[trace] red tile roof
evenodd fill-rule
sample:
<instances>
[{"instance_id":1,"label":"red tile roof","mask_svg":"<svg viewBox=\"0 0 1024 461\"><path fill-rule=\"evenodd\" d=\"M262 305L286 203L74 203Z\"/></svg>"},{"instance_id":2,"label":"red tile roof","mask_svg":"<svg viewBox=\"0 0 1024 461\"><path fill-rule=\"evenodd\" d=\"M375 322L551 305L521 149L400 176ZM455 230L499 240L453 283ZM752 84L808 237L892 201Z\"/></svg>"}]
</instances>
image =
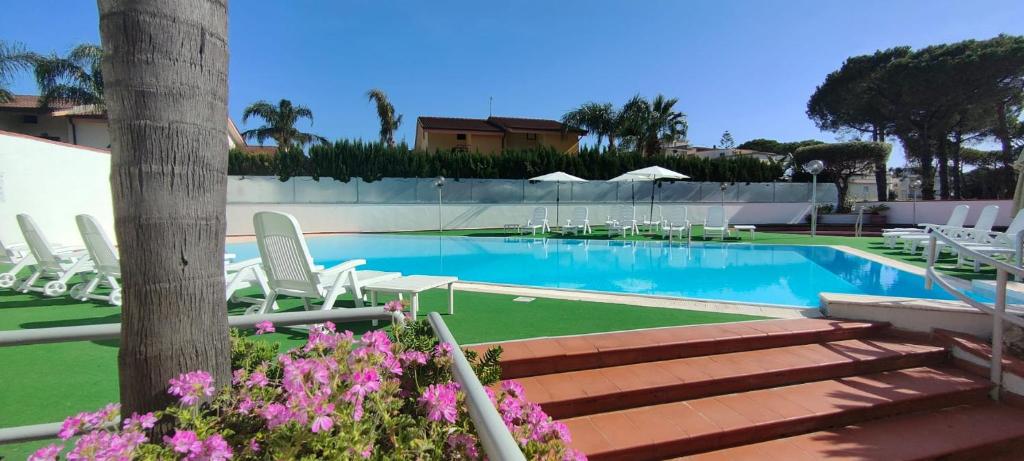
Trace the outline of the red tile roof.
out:
<instances>
[{"instance_id":1,"label":"red tile roof","mask_svg":"<svg viewBox=\"0 0 1024 461\"><path fill-rule=\"evenodd\" d=\"M67 109L73 107L73 104L63 103L52 104L47 108L41 108L39 105L39 97L34 95L14 95L13 100L8 102L0 103L0 110L5 109L23 110L46 111L57 109Z\"/></svg>"},{"instance_id":2,"label":"red tile roof","mask_svg":"<svg viewBox=\"0 0 1024 461\"><path fill-rule=\"evenodd\" d=\"M462 131L489 132L498 133L512 130L521 131L543 131L562 132L565 126L557 120L506 117L490 117L486 119L439 117L425 117L419 117L419 123L426 129ZM567 131L576 133L580 135L585 135L586 131L570 128Z\"/></svg>"}]
</instances>

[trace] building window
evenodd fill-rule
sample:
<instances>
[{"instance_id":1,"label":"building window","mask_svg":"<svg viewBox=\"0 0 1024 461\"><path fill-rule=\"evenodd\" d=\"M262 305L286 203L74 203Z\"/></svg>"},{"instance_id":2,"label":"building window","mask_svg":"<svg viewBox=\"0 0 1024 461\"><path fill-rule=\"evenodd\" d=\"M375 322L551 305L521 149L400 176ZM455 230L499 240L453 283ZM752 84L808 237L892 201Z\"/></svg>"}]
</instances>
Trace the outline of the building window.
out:
<instances>
[{"instance_id":1,"label":"building window","mask_svg":"<svg viewBox=\"0 0 1024 461\"><path fill-rule=\"evenodd\" d=\"M537 134L535 133L527 133L526 135L526 139L529 140L537 140Z\"/></svg>"},{"instance_id":2,"label":"building window","mask_svg":"<svg viewBox=\"0 0 1024 461\"><path fill-rule=\"evenodd\" d=\"M34 115L23 115L22 118L22 123L25 124L38 124L38 116Z\"/></svg>"},{"instance_id":3,"label":"building window","mask_svg":"<svg viewBox=\"0 0 1024 461\"><path fill-rule=\"evenodd\" d=\"M464 133L459 133L456 135L456 139L460 141L464 141L467 139L467 135Z\"/></svg>"}]
</instances>

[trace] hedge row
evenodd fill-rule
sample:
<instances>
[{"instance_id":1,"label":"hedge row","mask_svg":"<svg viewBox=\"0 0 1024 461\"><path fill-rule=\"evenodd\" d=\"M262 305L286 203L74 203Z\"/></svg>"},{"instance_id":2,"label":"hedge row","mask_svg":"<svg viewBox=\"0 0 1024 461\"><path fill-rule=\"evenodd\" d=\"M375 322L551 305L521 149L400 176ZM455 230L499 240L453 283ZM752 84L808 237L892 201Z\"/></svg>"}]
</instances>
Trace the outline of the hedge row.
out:
<instances>
[{"instance_id":1,"label":"hedge row","mask_svg":"<svg viewBox=\"0 0 1024 461\"><path fill-rule=\"evenodd\" d=\"M771 182L779 179L784 174L784 165L777 163L767 163L753 158L703 159L694 157L660 156L646 157L635 152L601 153L594 149L584 149L577 155L566 155L551 149L537 149L506 151L498 155L453 151L419 152L402 145L391 148L377 143L343 140L332 144L312 146L307 156L301 150L281 151L272 156L250 154L233 150L229 155L229 175L276 176L283 181L296 176L310 176L316 179L329 178L345 182L355 177L370 182L386 177L428 177L524 179L556 171L562 171L590 180L606 180L631 170L657 165L688 175L695 181Z\"/></svg>"}]
</instances>

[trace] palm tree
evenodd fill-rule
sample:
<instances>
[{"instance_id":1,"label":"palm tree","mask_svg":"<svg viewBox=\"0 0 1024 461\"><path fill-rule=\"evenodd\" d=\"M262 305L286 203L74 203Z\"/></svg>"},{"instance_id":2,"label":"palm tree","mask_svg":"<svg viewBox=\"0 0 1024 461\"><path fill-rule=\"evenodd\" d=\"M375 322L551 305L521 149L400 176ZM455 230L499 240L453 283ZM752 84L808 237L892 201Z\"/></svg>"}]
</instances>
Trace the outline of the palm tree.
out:
<instances>
[{"instance_id":1,"label":"palm tree","mask_svg":"<svg viewBox=\"0 0 1024 461\"><path fill-rule=\"evenodd\" d=\"M40 91L39 103L42 108L58 102L75 106L88 105L104 108L104 82L101 67L102 47L92 44L81 44L72 49L68 55L63 57L55 54L37 57L34 61L35 75Z\"/></svg>"},{"instance_id":2,"label":"palm tree","mask_svg":"<svg viewBox=\"0 0 1024 461\"><path fill-rule=\"evenodd\" d=\"M118 355L121 410L124 416L163 409L174 400L166 391L168 380L184 372L203 369L212 375L218 388L231 385L231 359L224 286L226 172L228 37L226 2L222 0L99 0L99 31L107 52L102 59L109 83L106 94L110 114L111 156L111 181L124 294L121 312L121 337Z\"/></svg>"},{"instance_id":3,"label":"palm tree","mask_svg":"<svg viewBox=\"0 0 1024 461\"><path fill-rule=\"evenodd\" d=\"M678 102L678 98L667 98L659 93L653 100L649 101L637 94L625 104L622 110L622 119L621 134L624 138L624 142L648 156L657 154L661 151L663 144L685 138L688 128L685 114L677 111L673 108Z\"/></svg>"},{"instance_id":4,"label":"palm tree","mask_svg":"<svg viewBox=\"0 0 1024 461\"><path fill-rule=\"evenodd\" d=\"M587 102L577 108L564 114L561 122L568 127L573 127L585 130L596 135L597 146L600 146L603 139L607 135L609 150L615 150L616 137L621 121L620 112L616 111L611 103L605 103Z\"/></svg>"},{"instance_id":5,"label":"palm tree","mask_svg":"<svg viewBox=\"0 0 1024 461\"><path fill-rule=\"evenodd\" d=\"M396 115L395 110L384 91L379 89L372 89L367 92L368 101L375 103L380 123L380 142L390 147L395 147L394 135L402 122L402 115Z\"/></svg>"},{"instance_id":6,"label":"palm tree","mask_svg":"<svg viewBox=\"0 0 1024 461\"><path fill-rule=\"evenodd\" d=\"M274 140L280 149L287 149L293 147L301 147L314 142L325 143L329 142L325 137L299 131L295 126L296 122L302 118L309 119L311 124L314 116L309 108L301 105L297 106L287 99L281 99L277 106L262 100L256 102L250 105L244 110L242 120L244 124L252 117L262 118L266 124L257 128L245 131L241 134L247 138L254 139L261 145L268 139Z\"/></svg>"},{"instance_id":7,"label":"palm tree","mask_svg":"<svg viewBox=\"0 0 1024 461\"><path fill-rule=\"evenodd\" d=\"M11 43L0 41L0 103L10 102L13 98L13 94L7 87L11 80L15 72L30 67L35 58L34 54L24 50L23 46L17 43Z\"/></svg>"}]
</instances>

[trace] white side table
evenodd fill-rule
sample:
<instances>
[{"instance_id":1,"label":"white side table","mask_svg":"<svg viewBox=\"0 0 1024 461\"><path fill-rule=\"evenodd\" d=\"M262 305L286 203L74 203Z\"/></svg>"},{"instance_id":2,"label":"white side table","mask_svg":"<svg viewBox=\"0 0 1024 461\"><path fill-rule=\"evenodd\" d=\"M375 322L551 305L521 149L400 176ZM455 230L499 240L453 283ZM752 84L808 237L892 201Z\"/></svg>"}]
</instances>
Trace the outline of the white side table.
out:
<instances>
[{"instance_id":1,"label":"white side table","mask_svg":"<svg viewBox=\"0 0 1024 461\"><path fill-rule=\"evenodd\" d=\"M756 225L736 225L732 227L737 231L748 231L750 235L752 242L755 238Z\"/></svg>"},{"instance_id":2,"label":"white side table","mask_svg":"<svg viewBox=\"0 0 1024 461\"><path fill-rule=\"evenodd\" d=\"M374 283L364 286L363 290L369 293L371 306L376 306L377 293L393 293L398 294L400 301L404 295L409 295L411 299L411 309L414 321L418 315L419 303L419 293L430 289L448 286L448 307L449 315L454 315L454 295L453 284L459 279L451 276L438 276L412 275Z\"/></svg>"}]
</instances>

